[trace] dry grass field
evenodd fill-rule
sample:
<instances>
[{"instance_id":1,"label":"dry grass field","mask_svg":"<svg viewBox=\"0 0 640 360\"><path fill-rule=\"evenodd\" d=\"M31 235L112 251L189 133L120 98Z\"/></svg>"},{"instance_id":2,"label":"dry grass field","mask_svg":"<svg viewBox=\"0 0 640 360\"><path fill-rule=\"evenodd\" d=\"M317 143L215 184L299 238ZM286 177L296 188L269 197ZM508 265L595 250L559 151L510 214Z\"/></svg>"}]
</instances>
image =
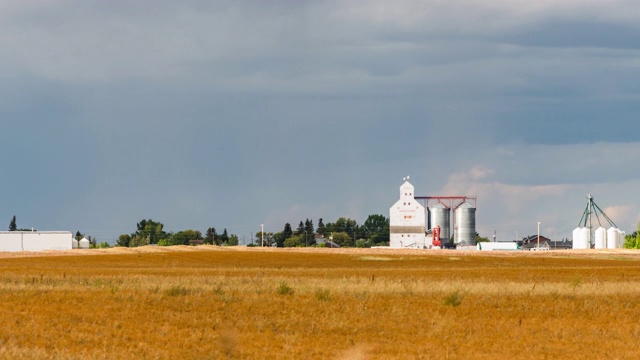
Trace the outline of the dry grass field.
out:
<instances>
[{"instance_id":1,"label":"dry grass field","mask_svg":"<svg viewBox=\"0 0 640 360\"><path fill-rule=\"evenodd\" d=\"M0 358L11 359L378 359L527 359L584 358L637 359L640 353L640 253L630 251L594 252L503 253L396 251L369 249L260 249L203 247L186 247L92 250L63 253L23 254L0 254Z\"/></svg>"}]
</instances>

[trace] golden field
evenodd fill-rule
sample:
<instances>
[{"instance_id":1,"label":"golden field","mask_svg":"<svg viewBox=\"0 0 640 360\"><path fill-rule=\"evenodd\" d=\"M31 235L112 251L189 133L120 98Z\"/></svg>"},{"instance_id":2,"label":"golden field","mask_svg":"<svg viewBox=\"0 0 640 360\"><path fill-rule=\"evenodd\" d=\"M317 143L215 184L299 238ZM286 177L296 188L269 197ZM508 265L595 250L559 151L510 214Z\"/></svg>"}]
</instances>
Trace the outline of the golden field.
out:
<instances>
[{"instance_id":1,"label":"golden field","mask_svg":"<svg viewBox=\"0 0 640 360\"><path fill-rule=\"evenodd\" d=\"M436 251L394 251L382 249L275 249L202 247L187 247L86 250L32 254L0 254L0 359L346 359L525 359L586 358L637 359L640 355L640 251L554 251L543 253Z\"/></svg>"}]
</instances>

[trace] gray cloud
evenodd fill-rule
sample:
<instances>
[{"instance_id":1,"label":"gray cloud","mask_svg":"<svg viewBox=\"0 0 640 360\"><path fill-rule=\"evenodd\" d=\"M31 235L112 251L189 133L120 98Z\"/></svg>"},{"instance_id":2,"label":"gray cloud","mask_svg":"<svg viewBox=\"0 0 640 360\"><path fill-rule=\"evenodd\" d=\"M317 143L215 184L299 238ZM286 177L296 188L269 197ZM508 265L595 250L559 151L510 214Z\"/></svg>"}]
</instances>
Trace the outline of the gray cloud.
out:
<instances>
[{"instance_id":1,"label":"gray cloud","mask_svg":"<svg viewBox=\"0 0 640 360\"><path fill-rule=\"evenodd\" d=\"M637 159L638 52L634 34L640 10L634 2L564 1L525 4L508 1L294 2L83 2L63 0L49 3L27 2L0 5L0 114L3 118L2 148L5 163L16 175L1 180L4 219L13 215L40 228L79 228L109 240L129 230L144 216L164 221L170 229L227 227L248 237L263 222L273 230L308 217L330 221L342 215L363 220L369 213L386 213L396 197L398 180L409 173L425 194L443 191L477 191L488 206L481 214L483 232L504 225L508 232L544 212L556 197L569 202L596 187L608 194L603 200L619 212L638 212L622 193L632 191L639 174L631 164ZM494 171L487 178L456 181L456 175L480 166ZM515 206L530 193L541 194L527 206Z\"/></svg>"}]
</instances>

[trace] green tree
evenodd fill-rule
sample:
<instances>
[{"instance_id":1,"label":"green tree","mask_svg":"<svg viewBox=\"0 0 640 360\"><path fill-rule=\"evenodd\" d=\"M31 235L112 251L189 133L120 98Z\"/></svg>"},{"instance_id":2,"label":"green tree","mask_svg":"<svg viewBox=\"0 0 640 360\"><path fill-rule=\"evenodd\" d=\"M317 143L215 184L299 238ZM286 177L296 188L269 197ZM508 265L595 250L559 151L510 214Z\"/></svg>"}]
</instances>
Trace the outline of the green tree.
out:
<instances>
[{"instance_id":1,"label":"green tree","mask_svg":"<svg viewBox=\"0 0 640 360\"><path fill-rule=\"evenodd\" d=\"M487 237L482 237L477 231L475 234L475 238L476 242L490 242L489 238Z\"/></svg>"},{"instance_id":2,"label":"green tree","mask_svg":"<svg viewBox=\"0 0 640 360\"><path fill-rule=\"evenodd\" d=\"M139 235L134 235L136 236L132 236L128 246L130 247L134 247L145 246L150 244L150 238L149 236Z\"/></svg>"},{"instance_id":3,"label":"green tree","mask_svg":"<svg viewBox=\"0 0 640 360\"><path fill-rule=\"evenodd\" d=\"M217 233L214 227L209 227L206 232L205 243L210 244L220 245L220 244Z\"/></svg>"},{"instance_id":4,"label":"green tree","mask_svg":"<svg viewBox=\"0 0 640 360\"><path fill-rule=\"evenodd\" d=\"M144 238L148 238L150 244L157 244L159 240L168 238L168 234L163 231L164 224L154 221L150 219L147 220L143 219L137 225L137 229L136 233L131 236L133 237L138 236Z\"/></svg>"},{"instance_id":5,"label":"green tree","mask_svg":"<svg viewBox=\"0 0 640 360\"><path fill-rule=\"evenodd\" d=\"M293 232L290 223L286 223L284 227L283 234L285 240L293 235Z\"/></svg>"},{"instance_id":6,"label":"green tree","mask_svg":"<svg viewBox=\"0 0 640 360\"><path fill-rule=\"evenodd\" d=\"M331 235L332 237L333 235L333 242L337 244L342 247L345 247L352 246L353 243L351 237L348 233L344 232L336 232Z\"/></svg>"},{"instance_id":7,"label":"green tree","mask_svg":"<svg viewBox=\"0 0 640 360\"><path fill-rule=\"evenodd\" d=\"M90 246L93 246L95 248L97 245L97 240L96 238L91 236L92 235L87 235L86 237L89 242L90 242Z\"/></svg>"},{"instance_id":8,"label":"green tree","mask_svg":"<svg viewBox=\"0 0 640 360\"><path fill-rule=\"evenodd\" d=\"M636 247L636 237L632 234L628 234L626 235L625 236L625 241L623 247L627 249L635 249Z\"/></svg>"},{"instance_id":9,"label":"green tree","mask_svg":"<svg viewBox=\"0 0 640 360\"><path fill-rule=\"evenodd\" d=\"M79 241L85 236L78 230L75 235L75 239Z\"/></svg>"},{"instance_id":10,"label":"green tree","mask_svg":"<svg viewBox=\"0 0 640 360\"><path fill-rule=\"evenodd\" d=\"M377 214L373 215L369 215L360 229L363 234L371 243L376 244L381 244L389 241L389 219L382 215Z\"/></svg>"},{"instance_id":11,"label":"green tree","mask_svg":"<svg viewBox=\"0 0 640 360\"><path fill-rule=\"evenodd\" d=\"M304 230L305 228L305 245L307 246L311 246L315 245L315 236L314 238L315 231L312 220L307 219L306 218Z\"/></svg>"},{"instance_id":12,"label":"green tree","mask_svg":"<svg viewBox=\"0 0 640 360\"><path fill-rule=\"evenodd\" d=\"M259 231L255 234L255 238L254 243L256 246L262 246L263 242L266 242L266 238L267 234L266 232Z\"/></svg>"},{"instance_id":13,"label":"green tree","mask_svg":"<svg viewBox=\"0 0 640 360\"><path fill-rule=\"evenodd\" d=\"M274 234L270 232L264 232L264 238L262 237L263 233L261 232L257 232L256 234L255 245L258 246L262 246L263 239L264 241L264 246L270 246L270 244L274 241L274 237L273 239Z\"/></svg>"},{"instance_id":14,"label":"green tree","mask_svg":"<svg viewBox=\"0 0 640 360\"><path fill-rule=\"evenodd\" d=\"M116 246L127 247L129 247L131 240L131 236L128 234L123 234L119 236L116 242Z\"/></svg>"},{"instance_id":15,"label":"green tree","mask_svg":"<svg viewBox=\"0 0 640 360\"><path fill-rule=\"evenodd\" d=\"M631 249L640 249L640 221L638 224L638 229L637 231L632 233L625 236L625 241L623 245L624 248Z\"/></svg>"},{"instance_id":16,"label":"green tree","mask_svg":"<svg viewBox=\"0 0 640 360\"><path fill-rule=\"evenodd\" d=\"M219 234L219 240L220 244L228 243L229 239L229 236L226 228L224 228L223 232L220 236Z\"/></svg>"},{"instance_id":17,"label":"green tree","mask_svg":"<svg viewBox=\"0 0 640 360\"><path fill-rule=\"evenodd\" d=\"M325 226L322 218L319 218L317 227L316 232L321 235L325 235Z\"/></svg>"},{"instance_id":18,"label":"green tree","mask_svg":"<svg viewBox=\"0 0 640 360\"><path fill-rule=\"evenodd\" d=\"M272 237L277 247L282 247L284 246L284 242L286 239L284 236L284 232L277 232L279 233L274 233Z\"/></svg>"},{"instance_id":19,"label":"green tree","mask_svg":"<svg viewBox=\"0 0 640 360\"><path fill-rule=\"evenodd\" d=\"M295 247L304 246L304 234L302 235L293 235L285 240L284 241L283 246L286 247Z\"/></svg>"},{"instance_id":20,"label":"green tree","mask_svg":"<svg viewBox=\"0 0 640 360\"><path fill-rule=\"evenodd\" d=\"M17 229L16 216L14 215L11 220L9 226L9 231L16 231Z\"/></svg>"},{"instance_id":21,"label":"green tree","mask_svg":"<svg viewBox=\"0 0 640 360\"><path fill-rule=\"evenodd\" d=\"M325 227L326 231L337 232L345 232L353 236L353 230L357 223L355 220L348 218L341 217L334 223L328 223Z\"/></svg>"},{"instance_id":22,"label":"green tree","mask_svg":"<svg viewBox=\"0 0 640 360\"><path fill-rule=\"evenodd\" d=\"M233 234L229 236L229 240L227 241L227 245L230 246L236 246L239 244L239 240L238 235L234 234Z\"/></svg>"},{"instance_id":23,"label":"green tree","mask_svg":"<svg viewBox=\"0 0 640 360\"><path fill-rule=\"evenodd\" d=\"M295 234L297 235L301 235L304 234L305 230L304 224L302 220L299 223L298 227Z\"/></svg>"},{"instance_id":24,"label":"green tree","mask_svg":"<svg viewBox=\"0 0 640 360\"><path fill-rule=\"evenodd\" d=\"M309 234L314 234L315 232L315 230L313 225L313 221L309 219L306 219L304 228L306 233Z\"/></svg>"},{"instance_id":25,"label":"green tree","mask_svg":"<svg viewBox=\"0 0 640 360\"><path fill-rule=\"evenodd\" d=\"M357 222L353 219L341 217L334 223L330 223L326 224L325 229L325 233L335 233L342 232L346 233L350 236L351 240L346 246L355 246L355 241L357 234Z\"/></svg>"},{"instance_id":26,"label":"green tree","mask_svg":"<svg viewBox=\"0 0 640 360\"><path fill-rule=\"evenodd\" d=\"M169 244L174 245L189 245L191 240L202 240L203 238L201 232L197 230L193 230L189 229L190 230L186 230L180 231L176 233L169 237Z\"/></svg>"}]
</instances>

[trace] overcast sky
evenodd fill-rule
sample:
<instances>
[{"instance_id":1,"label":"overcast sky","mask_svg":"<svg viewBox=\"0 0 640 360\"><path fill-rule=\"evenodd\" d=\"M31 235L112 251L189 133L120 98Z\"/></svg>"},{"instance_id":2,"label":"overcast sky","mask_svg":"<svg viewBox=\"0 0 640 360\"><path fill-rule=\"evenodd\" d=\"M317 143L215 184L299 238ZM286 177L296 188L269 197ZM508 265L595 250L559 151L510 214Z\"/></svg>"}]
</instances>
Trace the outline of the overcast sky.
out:
<instances>
[{"instance_id":1,"label":"overcast sky","mask_svg":"<svg viewBox=\"0 0 640 360\"><path fill-rule=\"evenodd\" d=\"M363 222L370 213L387 215L405 175L410 175L417 195L477 195L477 231L488 237L496 231L499 239L535 234L538 220L544 236L569 236L580 220L589 192L621 229L632 233L640 219L640 8L638 1L557 0L537 1L494 0L490 1L165 1L1 1L0 6L0 146L4 171L0 181L0 222L16 214L19 227L81 231L112 243L119 234L133 232L137 221L147 217L164 223L167 230L223 228L248 239L264 222L266 231L281 231L286 222L323 218L326 223L347 216Z\"/></svg>"}]
</instances>

